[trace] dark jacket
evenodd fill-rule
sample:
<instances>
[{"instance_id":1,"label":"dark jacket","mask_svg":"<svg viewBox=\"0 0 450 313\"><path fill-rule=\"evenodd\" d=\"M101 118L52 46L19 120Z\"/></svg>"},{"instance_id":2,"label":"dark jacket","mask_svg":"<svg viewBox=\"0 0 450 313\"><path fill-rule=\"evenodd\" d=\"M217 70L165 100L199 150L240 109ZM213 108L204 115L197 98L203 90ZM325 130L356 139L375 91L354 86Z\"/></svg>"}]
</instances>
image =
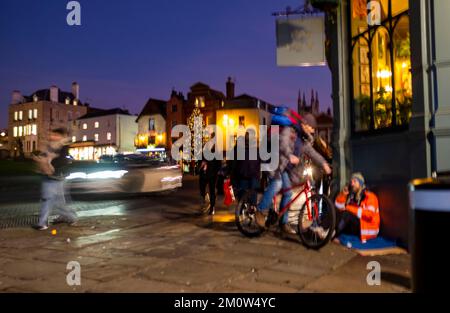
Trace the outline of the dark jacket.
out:
<instances>
[{"instance_id":1,"label":"dark jacket","mask_svg":"<svg viewBox=\"0 0 450 313\"><path fill-rule=\"evenodd\" d=\"M309 160L318 167L322 167L322 166L326 161L323 156L314 149L313 144L313 139L309 136L303 136L297 139L295 143L294 152L295 156L299 157L300 161L298 165L294 166L291 164L288 165L286 169L290 178L292 184L295 185L302 183L304 180L303 171L306 164Z\"/></svg>"},{"instance_id":2,"label":"dark jacket","mask_svg":"<svg viewBox=\"0 0 450 313\"><path fill-rule=\"evenodd\" d=\"M231 172L232 180L235 181L242 179L253 179L251 178L259 179L261 174L261 161L259 157L259 153L256 148L256 160L250 160L250 147L246 145L245 148L245 156L244 160L238 160L237 149L237 144L234 148L234 160L232 161Z\"/></svg>"},{"instance_id":3,"label":"dark jacket","mask_svg":"<svg viewBox=\"0 0 450 313\"><path fill-rule=\"evenodd\" d=\"M69 161L67 157L69 154L69 149L68 145L64 145L59 149L51 149L50 147L49 152L51 152L57 154L57 156L51 161L51 165L53 166L55 171L52 175L48 176L48 178L56 180L63 180L64 178L67 174L67 167L69 163Z\"/></svg>"},{"instance_id":4,"label":"dark jacket","mask_svg":"<svg viewBox=\"0 0 450 313\"><path fill-rule=\"evenodd\" d=\"M222 162L223 161L214 159L212 160L206 160L206 159L203 154L203 159L200 165L200 167L203 162L206 162L207 166L207 168L205 172L203 168L200 168L201 173L199 174L205 174L206 178L213 178L217 177L218 173L222 166ZM212 153L215 153L215 145L211 150Z\"/></svg>"}]
</instances>

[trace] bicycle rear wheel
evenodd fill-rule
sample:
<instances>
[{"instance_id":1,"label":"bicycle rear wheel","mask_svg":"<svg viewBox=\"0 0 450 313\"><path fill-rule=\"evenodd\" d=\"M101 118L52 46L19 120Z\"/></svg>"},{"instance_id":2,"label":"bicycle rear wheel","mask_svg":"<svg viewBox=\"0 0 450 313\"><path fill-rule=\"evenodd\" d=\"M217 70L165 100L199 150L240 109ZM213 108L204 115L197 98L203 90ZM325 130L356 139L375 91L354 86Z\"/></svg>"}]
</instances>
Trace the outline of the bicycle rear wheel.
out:
<instances>
[{"instance_id":1,"label":"bicycle rear wheel","mask_svg":"<svg viewBox=\"0 0 450 313\"><path fill-rule=\"evenodd\" d=\"M235 209L235 222L238 229L242 234L248 237L257 237L261 235L264 231L256 222L255 214L257 209L255 203L251 200L254 199L256 191L247 191L237 203Z\"/></svg>"},{"instance_id":2,"label":"bicycle rear wheel","mask_svg":"<svg viewBox=\"0 0 450 313\"><path fill-rule=\"evenodd\" d=\"M327 197L323 195L312 195L303 205L299 215L298 228L298 234L304 245L309 248L314 249L319 249L328 243L331 239L335 228L336 218L336 213L333 205Z\"/></svg>"}]
</instances>

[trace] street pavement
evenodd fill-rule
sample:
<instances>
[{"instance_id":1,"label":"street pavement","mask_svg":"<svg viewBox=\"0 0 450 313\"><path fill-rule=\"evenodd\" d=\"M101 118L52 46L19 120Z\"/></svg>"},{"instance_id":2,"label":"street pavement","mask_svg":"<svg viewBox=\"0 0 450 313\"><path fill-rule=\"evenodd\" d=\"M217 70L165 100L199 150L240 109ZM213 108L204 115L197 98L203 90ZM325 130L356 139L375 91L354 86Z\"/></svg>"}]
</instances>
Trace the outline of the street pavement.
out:
<instances>
[{"instance_id":1,"label":"street pavement","mask_svg":"<svg viewBox=\"0 0 450 313\"><path fill-rule=\"evenodd\" d=\"M286 238L278 233L268 233L258 238L249 239L239 233L234 224L234 217L230 209L219 206L216 217L198 215L198 184L195 178L186 176L181 189L169 194L159 194L135 197L114 196L74 197L70 205L77 211L80 218L78 226L55 225L42 232L34 231L28 226L37 219L39 205L32 191L28 197L21 196L21 191L12 191L0 203L0 292L243 292L409 292L410 260L409 255L398 255L374 257L363 257L335 243L331 243L319 251L307 250L296 238ZM381 286L369 286L365 280L369 272L366 265L372 261L378 261L381 266ZM66 279L68 273L67 264L72 261L79 262L81 271L81 286L68 286Z\"/></svg>"}]
</instances>

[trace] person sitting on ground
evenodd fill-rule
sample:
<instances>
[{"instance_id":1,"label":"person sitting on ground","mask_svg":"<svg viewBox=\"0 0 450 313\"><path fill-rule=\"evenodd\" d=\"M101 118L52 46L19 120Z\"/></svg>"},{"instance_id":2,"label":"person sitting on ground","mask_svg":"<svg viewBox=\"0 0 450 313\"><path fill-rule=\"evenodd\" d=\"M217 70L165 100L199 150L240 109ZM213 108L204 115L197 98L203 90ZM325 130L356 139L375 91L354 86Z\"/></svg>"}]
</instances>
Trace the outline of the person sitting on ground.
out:
<instances>
[{"instance_id":1,"label":"person sitting on ground","mask_svg":"<svg viewBox=\"0 0 450 313\"><path fill-rule=\"evenodd\" d=\"M359 236L362 242L365 243L369 240L377 237L379 233L380 218L379 209L379 204L377 196L366 188L365 183L365 179L361 173L354 173L351 177L350 188L346 185L337 197L335 201L335 205L338 210L338 220L336 234L346 233Z\"/></svg>"}]
</instances>

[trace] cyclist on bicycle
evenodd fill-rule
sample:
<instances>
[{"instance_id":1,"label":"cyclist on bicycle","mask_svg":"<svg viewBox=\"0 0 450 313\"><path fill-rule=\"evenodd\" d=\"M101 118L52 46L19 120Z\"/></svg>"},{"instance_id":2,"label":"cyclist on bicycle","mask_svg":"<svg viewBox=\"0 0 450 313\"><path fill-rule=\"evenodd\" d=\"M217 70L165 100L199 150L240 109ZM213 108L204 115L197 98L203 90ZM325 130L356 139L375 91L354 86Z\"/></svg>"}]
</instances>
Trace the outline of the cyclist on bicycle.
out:
<instances>
[{"instance_id":1,"label":"cyclist on bicycle","mask_svg":"<svg viewBox=\"0 0 450 313\"><path fill-rule=\"evenodd\" d=\"M283 118L277 118L274 120L281 120L284 127L280 132L279 143L279 163L277 169L269 174L270 181L261 201L257 207L257 211L255 215L257 224L261 227L265 227L266 221L266 214L270 207L274 196L283 189L291 189L291 183L298 184L301 178L303 165L301 161L303 154L307 156L316 164L322 167L327 174L331 174L331 170L325 159L312 147L311 131L315 125L315 118L311 114L307 114L302 118L296 114L290 111L284 110L283 114L287 115L289 123ZM288 226L288 213L286 212L283 216L280 222L282 231L289 233L296 233ZM284 207L289 203L292 193L288 190L283 195L280 207Z\"/></svg>"}]
</instances>

